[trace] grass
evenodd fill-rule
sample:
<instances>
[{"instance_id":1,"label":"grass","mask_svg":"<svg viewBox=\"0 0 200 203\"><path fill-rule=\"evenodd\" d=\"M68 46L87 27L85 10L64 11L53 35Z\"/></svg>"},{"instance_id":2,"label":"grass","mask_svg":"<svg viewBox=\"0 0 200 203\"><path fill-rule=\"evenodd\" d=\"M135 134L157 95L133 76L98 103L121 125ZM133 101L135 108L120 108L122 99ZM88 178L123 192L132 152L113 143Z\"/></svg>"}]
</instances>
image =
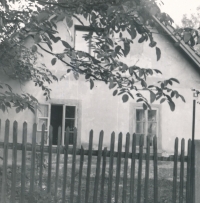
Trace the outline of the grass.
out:
<instances>
[{"instance_id":1,"label":"grass","mask_svg":"<svg viewBox=\"0 0 200 203\"><path fill-rule=\"evenodd\" d=\"M44 164L43 167L44 167L43 180L43 189L40 189L38 185L39 181L39 168L36 166L35 192L32 194L29 193L30 175L30 166L27 165L26 172L26 202L33 203L47 203L53 202L55 195L55 164L53 164L52 172L51 187L51 194L47 194L46 188L47 186L47 173L48 165ZM158 162L158 193L159 203L172 203L172 192L173 162ZM136 161L135 186L134 191L130 191L130 164L129 162L127 175L128 177L127 183L126 198L126 202L129 202L130 192L134 193L136 201L137 193L137 183L138 165L138 161ZM89 202L93 202L92 201L94 190L94 186L96 170L96 157L93 157L92 162L89 196ZM153 190L154 186L153 173L153 162L150 162L149 178L149 190L148 194L149 198L148 203L154 203L154 194ZM87 169L87 160L85 160L83 170L81 192L81 202L84 202L85 198L86 183ZM58 198L56 202L61 202L62 192L63 178L63 164L60 165L59 173L57 193ZM69 202L71 191L70 187L71 187L71 157L69 160L67 176L66 202ZM17 171L16 198L16 202L20 202L21 186L21 168L17 166ZM74 185L75 183L74 194L74 202L77 202L78 192L79 165L79 160L77 156L76 172L75 170L76 175ZM123 181L124 165L123 161L122 159L120 178L118 198L120 203L122 202ZM107 202L108 185L109 177L108 171L109 159L107 162L105 182L104 189L104 202ZM9 167L7 173L8 178L7 185L7 198L9 203L11 191L11 178L12 174L11 171L11 167ZM114 160L113 177L113 189L111 194L112 198L111 202L115 202L115 193L116 159ZM143 160L141 195L142 199L141 202L143 202L144 194L145 163ZM178 169L177 196L178 200L179 184L179 171ZM100 192L101 177L98 192L98 203L100 199ZM2 178L2 168L0 168L0 182ZM184 201L185 203L185 195L186 187L184 182ZM186 169L184 172L184 179L186 183ZM63 158L61 154L61 161ZM1 183L0 187L2 187Z\"/></svg>"}]
</instances>

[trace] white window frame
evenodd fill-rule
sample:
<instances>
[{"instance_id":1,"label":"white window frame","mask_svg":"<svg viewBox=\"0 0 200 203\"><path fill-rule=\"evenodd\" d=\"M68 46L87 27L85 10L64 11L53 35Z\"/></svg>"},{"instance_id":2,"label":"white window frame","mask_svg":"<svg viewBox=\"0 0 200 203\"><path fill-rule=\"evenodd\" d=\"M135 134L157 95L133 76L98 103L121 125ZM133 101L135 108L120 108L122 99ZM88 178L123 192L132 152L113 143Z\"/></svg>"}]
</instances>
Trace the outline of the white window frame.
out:
<instances>
[{"instance_id":1,"label":"white window frame","mask_svg":"<svg viewBox=\"0 0 200 203\"><path fill-rule=\"evenodd\" d=\"M45 145L49 144L49 138L48 140L49 134L50 118L51 106L50 104L46 104L42 103L37 106L36 115L37 133L38 132L40 132L41 134L42 130L43 129L39 129L39 119L47 119L47 125L45 131L47 134L47 142L45 142ZM40 111L39 107L40 109L40 106L47 106L48 112L48 117L39 116L40 114L39 110ZM37 142L37 137L36 140Z\"/></svg>"},{"instance_id":2,"label":"white window frame","mask_svg":"<svg viewBox=\"0 0 200 203\"><path fill-rule=\"evenodd\" d=\"M131 135L136 132L136 110L139 109L143 109L142 105L138 103L130 103L129 108L129 131ZM159 104L151 104L151 108L152 110L156 110L157 112L156 117L157 115L157 131L156 133L157 137L158 149L160 152L162 149L162 135L161 126L162 122L161 117L161 105ZM144 149L146 146L146 135L148 134L147 131L148 130L147 125L145 129L146 131L144 137ZM146 126L147 124L149 122L146 122ZM140 146L136 146L137 148Z\"/></svg>"},{"instance_id":3,"label":"white window frame","mask_svg":"<svg viewBox=\"0 0 200 203\"><path fill-rule=\"evenodd\" d=\"M135 108L135 117L134 122L135 120L134 127L135 125L134 131L136 135L139 134L144 134L144 145L146 148L146 138L149 133L148 132L148 111L151 109L144 110L144 118L145 116L144 124L145 122L144 131L145 129L144 133L136 133L136 125L137 127L136 123L137 125L136 111L139 110L143 110L143 108L142 107L139 107ZM151 110L156 110L156 125L157 123L156 128L156 136L158 137L159 121L159 112L158 108L153 108L153 106ZM150 147L152 147L151 145Z\"/></svg>"},{"instance_id":4,"label":"white window frame","mask_svg":"<svg viewBox=\"0 0 200 203\"><path fill-rule=\"evenodd\" d=\"M48 106L48 118L46 117L39 117L38 114L39 116L38 107L37 109L36 118L36 122L37 124L39 123L39 119L48 119L47 130L44 131L47 132L47 137L49 137L49 130L51 114L51 106L54 105L58 105L62 106L63 110L62 121L62 145L64 145L65 125L65 113L66 106L75 106L75 121L74 125L78 130L79 126L81 129L81 118L80 120L81 114L80 115L81 111L79 113L79 108L81 108L81 106L80 101L74 100L56 100L56 98L54 103L54 99L51 103L40 103L39 106L42 105L44 105ZM78 137L78 145L80 142L80 129L77 133ZM38 127L40 125L37 125L37 133L38 132L42 132L42 128L41 131ZM49 144L49 139L46 140L48 141L44 144L47 145Z\"/></svg>"}]
</instances>

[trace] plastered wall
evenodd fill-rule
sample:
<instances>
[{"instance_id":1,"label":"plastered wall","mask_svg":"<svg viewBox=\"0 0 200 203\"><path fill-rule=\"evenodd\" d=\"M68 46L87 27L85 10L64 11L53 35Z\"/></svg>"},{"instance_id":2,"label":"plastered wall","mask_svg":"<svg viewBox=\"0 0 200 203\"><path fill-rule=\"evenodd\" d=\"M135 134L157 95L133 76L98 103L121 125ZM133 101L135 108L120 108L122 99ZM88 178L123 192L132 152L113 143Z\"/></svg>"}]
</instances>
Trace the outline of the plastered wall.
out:
<instances>
[{"instance_id":1,"label":"plastered wall","mask_svg":"<svg viewBox=\"0 0 200 203\"><path fill-rule=\"evenodd\" d=\"M165 151L169 154L173 153L174 141L176 137L188 139L191 138L192 128L192 103L193 97L191 88L200 89L199 71L196 70L191 62L181 53L177 49L171 42L161 35L154 35L155 40L158 42L158 47L161 49L162 55L161 59L157 62L155 49L150 48L148 45L149 42L140 44L135 40L131 48L130 54L127 58L123 59L129 65L136 65L147 68L156 68L162 71L164 75L157 75L153 76L148 80L149 84L156 83L157 81L173 77L180 81L180 85L175 84L175 89L186 98L186 104L180 98L175 100L176 106L176 110L172 113L167 103L160 105L159 132L159 146L160 150ZM132 106L136 105L134 100L130 99L127 103L123 103L120 96L112 96L113 90L109 90L107 86L101 82L95 82L94 90L90 90L89 83L85 81L84 77L80 76L79 80L75 80L73 74L69 73L65 79L54 83L50 86L52 90L51 97L52 99L69 100L77 100L81 102L81 116L80 120L81 124L78 129L80 132L80 141L83 145L89 141L89 130L94 129L94 144L97 145L98 141L98 136L101 130L104 130L104 146L109 146L110 136L113 131L118 135L119 131L123 133L123 141L125 141L125 134L129 131L134 133L134 125L131 116ZM34 114L29 111L25 111L21 113L16 114L14 109L10 109L8 113L2 113L0 110L0 117L2 121L1 136L1 141L4 133L4 124L7 117L12 122L16 119L19 123L19 141L21 141L22 127L23 120L28 122L29 142L31 139L32 125L36 119ZM34 95L41 103L45 102L42 91L31 82L20 85L14 81L8 79L4 76L1 76L3 80L10 84L16 92L28 92ZM44 58L39 59L38 63L42 61L59 78L66 73L67 67L58 61L55 66L51 67L51 56L43 52ZM58 28L61 38L68 41L73 46L75 41L72 41L69 33L63 23L59 23ZM200 106L197 104L196 113L196 138L199 139L200 125ZM61 44L54 44L54 51L57 52L61 50ZM70 31L71 35L74 36L73 27ZM31 47L31 39L26 45ZM144 92L147 97L150 95ZM50 99L47 103L51 103Z\"/></svg>"}]
</instances>

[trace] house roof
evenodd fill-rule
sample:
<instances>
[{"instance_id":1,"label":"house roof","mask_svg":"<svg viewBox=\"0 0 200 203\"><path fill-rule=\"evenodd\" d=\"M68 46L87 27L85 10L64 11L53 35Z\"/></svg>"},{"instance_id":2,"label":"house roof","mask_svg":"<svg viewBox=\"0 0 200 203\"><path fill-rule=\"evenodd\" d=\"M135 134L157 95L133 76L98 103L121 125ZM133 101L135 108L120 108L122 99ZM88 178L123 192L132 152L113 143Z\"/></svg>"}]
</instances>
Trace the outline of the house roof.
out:
<instances>
[{"instance_id":1,"label":"house roof","mask_svg":"<svg viewBox=\"0 0 200 203\"><path fill-rule=\"evenodd\" d=\"M175 34L175 28L169 23L167 23L167 24L160 21L157 17L153 15L152 17L155 23L171 38L184 53L200 68L200 54L192 47L187 44L182 40L180 36L176 35Z\"/></svg>"}]
</instances>

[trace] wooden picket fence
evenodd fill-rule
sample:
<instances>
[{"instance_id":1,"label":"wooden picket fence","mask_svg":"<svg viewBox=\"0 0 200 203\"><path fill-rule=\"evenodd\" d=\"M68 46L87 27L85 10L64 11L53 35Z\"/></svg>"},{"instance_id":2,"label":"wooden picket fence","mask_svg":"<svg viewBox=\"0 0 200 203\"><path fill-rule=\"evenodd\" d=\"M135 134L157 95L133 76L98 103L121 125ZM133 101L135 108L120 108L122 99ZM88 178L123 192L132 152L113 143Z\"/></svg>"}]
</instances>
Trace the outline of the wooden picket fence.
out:
<instances>
[{"instance_id":1,"label":"wooden picket fence","mask_svg":"<svg viewBox=\"0 0 200 203\"><path fill-rule=\"evenodd\" d=\"M115 141L115 133L111 133L110 149L103 148L103 140L104 134L101 130L99 137L98 150L93 150L93 131L91 130L89 134L89 149L77 148L77 134L75 129L74 133L73 146L69 146L69 130L66 129L64 146L61 145L61 127L58 131L58 146L52 146L52 126L49 130L49 142L48 146L44 145L45 129L43 124L42 129L41 144L36 144L36 139L37 125L33 124L32 143L27 143L27 122L23 124L22 144L17 142L18 135L18 124L15 120L13 124L13 143L9 143L10 131L10 121L6 120L5 127L4 142L0 142L0 149L3 149L3 160L1 180L1 203L9 202L13 203L18 202L22 203L27 202L68 202L87 203L92 202L109 203L113 202L146 203L159 203L158 172L158 162L165 161L173 162L173 186L171 192L171 202L187 203L191 203L191 175L191 140L188 141L188 153L185 157L185 140L181 139L181 154L178 156L178 137L175 141L174 155L167 157L159 156L157 150L157 138L153 137L153 153L151 150L149 137L147 137L146 146L144 150L144 137L140 136L139 150L136 144L136 135L133 134L131 143L129 132L126 136L125 151L122 150L122 132L118 137L118 146L117 151L114 151ZM150 162L153 162L153 201L150 201L149 193L150 169ZM29 196L35 197L39 187L40 196L41 200L45 195L41 191L45 191L48 197L52 195L51 201L31 201ZM10 187L8 183L9 176L8 172L9 166L8 162L9 156L9 151L12 151L12 157ZM187 164L187 174L186 183L184 183L184 164ZM180 162L180 180L177 182L178 162ZM20 150L21 162L17 164L17 156ZM44 160L47 156L47 168L44 168ZM92 168L95 164L95 172L91 175ZM56 163L53 163L54 153L56 158ZM186 194L184 194L184 184L186 184ZM27 173L30 173L30 179L27 180ZM84 161L86 158L86 169L84 169ZM37 171L36 163L38 160L39 168ZM27 157L30 152L30 162ZM35 181L37 174L38 182ZM37 158L38 153L40 155L38 159ZM26 171L29 166L30 170ZM93 166L93 158L95 158ZM143 174L145 175L143 182Z\"/></svg>"}]
</instances>

